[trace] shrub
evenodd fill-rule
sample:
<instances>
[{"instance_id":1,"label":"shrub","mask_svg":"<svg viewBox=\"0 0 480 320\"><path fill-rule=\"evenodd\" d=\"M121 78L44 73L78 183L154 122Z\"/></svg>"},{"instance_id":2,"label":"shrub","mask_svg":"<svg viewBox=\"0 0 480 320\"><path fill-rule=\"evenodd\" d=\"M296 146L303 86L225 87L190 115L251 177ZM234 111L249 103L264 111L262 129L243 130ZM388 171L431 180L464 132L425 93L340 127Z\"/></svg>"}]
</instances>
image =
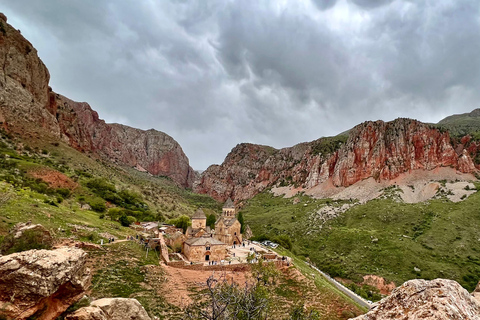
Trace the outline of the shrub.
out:
<instances>
[{"instance_id":1,"label":"shrub","mask_svg":"<svg viewBox=\"0 0 480 320\"><path fill-rule=\"evenodd\" d=\"M127 215L123 214L119 217L119 223L120 221L121 225L126 227L130 226L130 223L128 219Z\"/></svg>"},{"instance_id":2,"label":"shrub","mask_svg":"<svg viewBox=\"0 0 480 320\"><path fill-rule=\"evenodd\" d=\"M176 219L172 219L168 221L169 224L173 224L174 225L178 228L182 228L184 233L185 233L189 225L190 227L191 225L191 221L189 217L185 215L182 215Z\"/></svg>"},{"instance_id":3,"label":"shrub","mask_svg":"<svg viewBox=\"0 0 480 320\"><path fill-rule=\"evenodd\" d=\"M103 198L111 193L116 193L116 189L114 185L108 182L104 179L99 178L95 178L88 181L86 185L90 189L96 194L101 197Z\"/></svg>"},{"instance_id":4,"label":"shrub","mask_svg":"<svg viewBox=\"0 0 480 320\"><path fill-rule=\"evenodd\" d=\"M106 208L106 205L104 200L99 198L96 198L92 200L88 202L88 203L92 209L93 210L100 213L105 212Z\"/></svg>"},{"instance_id":5,"label":"shrub","mask_svg":"<svg viewBox=\"0 0 480 320\"><path fill-rule=\"evenodd\" d=\"M283 247L288 250L291 250L292 246L292 242L291 238L287 235L283 234L284 235L280 235L274 238L274 241Z\"/></svg>"},{"instance_id":6,"label":"shrub","mask_svg":"<svg viewBox=\"0 0 480 320\"><path fill-rule=\"evenodd\" d=\"M21 237L15 239L13 234L8 234L3 240L0 245L0 252L3 254L9 254L35 249L50 249L52 246L52 238L47 234L40 230L32 229L24 231Z\"/></svg>"},{"instance_id":7,"label":"shrub","mask_svg":"<svg viewBox=\"0 0 480 320\"><path fill-rule=\"evenodd\" d=\"M127 216L127 221L128 219L129 225L130 225L136 222L137 220L135 217L131 216Z\"/></svg>"},{"instance_id":8,"label":"shrub","mask_svg":"<svg viewBox=\"0 0 480 320\"><path fill-rule=\"evenodd\" d=\"M206 226L208 226L213 229L215 228L216 217L215 214L211 214L207 216L206 222Z\"/></svg>"},{"instance_id":9,"label":"shrub","mask_svg":"<svg viewBox=\"0 0 480 320\"><path fill-rule=\"evenodd\" d=\"M118 220L118 218L122 215L123 211L123 209L119 208L112 208L108 210L108 214L107 214L110 218L112 220Z\"/></svg>"},{"instance_id":10,"label":"shrub","mask_svg":"<svg viewBox=\"0 0 480 320\"><path fill-rule=\"evenodd\" d=\"M58 188L57 190L56 188L56 193L63 197L63 198L67 198L71 195L71 191L67 188Z\"/></svg>"}]
</instances>

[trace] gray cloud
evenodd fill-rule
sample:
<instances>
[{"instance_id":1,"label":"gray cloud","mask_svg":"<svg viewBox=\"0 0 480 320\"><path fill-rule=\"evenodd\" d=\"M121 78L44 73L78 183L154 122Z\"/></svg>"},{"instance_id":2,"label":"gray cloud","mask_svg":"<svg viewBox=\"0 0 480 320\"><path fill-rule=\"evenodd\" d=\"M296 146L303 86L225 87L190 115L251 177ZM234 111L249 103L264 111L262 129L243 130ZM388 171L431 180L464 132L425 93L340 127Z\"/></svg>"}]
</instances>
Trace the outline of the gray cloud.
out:
<instances>
[{"instance_id":1,"label":"gray cloud","mask_svg":"<svg viewBox=\"0 0 480 320\"><path fill-rule=\"evenodd\" d=\"M108 122L119 122L145 129L153 128L166 132L180 142L195 169L205 169L209 164L221 162L231 148L242 141L283 147L341 132L365 120L391 120L398 116L415 118L425 121L436 121L449 114L469 111L478 107L480 80L480 13L477 1L441 0L433 2L395 0L313 0L309 2L288 1L284 3L256 1L114 1L74 0L68 1L0 0L9 21L31 41L50 70L54 90L75 100L88 101Z\"/></svg>"}]
</instances>

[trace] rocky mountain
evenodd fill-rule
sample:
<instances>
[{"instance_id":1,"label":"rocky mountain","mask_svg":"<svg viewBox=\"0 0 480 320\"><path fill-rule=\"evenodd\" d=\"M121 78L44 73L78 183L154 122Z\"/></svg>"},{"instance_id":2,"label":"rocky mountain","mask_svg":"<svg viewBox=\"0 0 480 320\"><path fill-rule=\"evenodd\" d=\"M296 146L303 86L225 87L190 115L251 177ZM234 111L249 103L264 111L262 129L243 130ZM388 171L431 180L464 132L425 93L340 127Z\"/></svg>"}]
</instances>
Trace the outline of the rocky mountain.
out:
<instances>
[{"instance_id":1,"label":"rocky mountain","mask_svg":"<svg viewBox=\"0 0 480 320\"><path fill-rule=\"evenodd\" d=\"M356 126L345 135L320 139L307 143L302 143L292 147L278 150L270 147L248 144L239 144L229 153L222 164L210 166L196 183L194 189L200 193L206 193L219 200L223 201L230 197L237 201L247 199L271 186L291 186L299 190L310 190L314 188L344 188L368 178L374 178L377 182L391 180L414 170L432 170L436 168L445 167L464 173L476 172L480 163L478 156L480 143L468 137L457 141L451 138L449 132L415 120L401 118L390 122L376 121L369 121Z\"/></svg>"},{"instance_id":2,"label":"rocky mountain","mask_svg":"<svg viewBox=\"0 0 480 320\"><path fill-rule=\"evenodd\" d=\"M62 140L78 150L100 156L120 164L129 166L157 175L169 177L181 186L191 187L195 177L195 173L181 147L173 138L162 132L151 130L146 131L117 124L108 124L101 120L96 112L86 103L75 102L52 91L49 85L49 71L38 56L34 47L14 28L7 23L7 18L1 13L0 21L0 126L5 130L19 135L26 139L43 139Z\"/></svg>"}]
</instances>

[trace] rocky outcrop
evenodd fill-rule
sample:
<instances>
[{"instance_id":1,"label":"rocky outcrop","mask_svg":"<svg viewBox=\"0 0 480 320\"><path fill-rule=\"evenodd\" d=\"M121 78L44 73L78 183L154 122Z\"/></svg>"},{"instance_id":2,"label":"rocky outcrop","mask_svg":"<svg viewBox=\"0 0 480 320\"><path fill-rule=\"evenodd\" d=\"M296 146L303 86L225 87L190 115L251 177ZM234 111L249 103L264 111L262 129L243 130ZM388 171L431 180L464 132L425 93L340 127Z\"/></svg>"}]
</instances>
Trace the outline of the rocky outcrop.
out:
<instances>
[{"instance_id":1,"label":"rocky outcrop","mask_svg":"<svg viewBox=\"0 0 480 320\"><path fill-rule=\"evenodd\" d=\"M151 319L141 304L136 299L116 298L107 298L93 301L90 306L81 308L74 313L66 317L66 320L122 320L126 319L133 320L149 320Z\"/></svg>"},{"instance_id":2,"label":"rocky outcrop","mask_svg":"<svg viewBox=\"0 0 480 320\"><path fill-rule=\"evenodd\" d=\"M453 146L448 132L443 132L430 125L409 119L398 119L391 122L371 121L363 123L350 130L348 137L342 136L321 139L308 143L303 143L290 148L278 150L269 147L247 144L237 145L228 155L222 165L215 165L208 168L194 186L197 192L206 193L221 201L231 197L238 201L250 198L267 187L275 185L292 185L299 188L308 189L324 184L336 187L347 187L372 176L377 181L396 179L399 175L415 170L430 170L440 167L451 167L461 172L470 173L477 170L468 151L463 148L456 150Z\"/></svg>"},{"instance_id":3,"label":"rocky outcrop","mask_svg":"<svg viewBox=\"0 0 480 320\"><path fill-rule=\"evenodd\" d=\"M355 320L376 320L391 319L414 320L420 319L431 320L453 320L451 319L473 320L480 319L480 306L476 300L463 288L456 282L452 280L436 279L431 281L421 280L410 280L394 290L391 295L374 305L367 314L355 318Z\"/></svg>"},{"instance_id":4,"label":"rocky outcrop","mask_svg":"<svg viewBox=\"0 0 480 320\"><path fill-rule=\"evenodd\" d=\"M86 267L86 254L82 249L64 247L56 250L31 250L0 257L0 315L8 319L26 319L32 316L39 320L46 319L54 319L67 309L70 305L81 297L89 285L90 277L90 272Z\"/></svg>"},{"instance_id":5,"label":"rocky outcrop","mask_svg":"<svg viewBox=\"0 0 480 320\"><path fill-rule=\"evenodd\" d=\"M33 138L63 140L78 150L95 154L122 165L127 165L152 174L169 177L181 186L191 187L195 178L195 173L189 165L188 159L180 146L173 138L162 132L151 130L145 131L117 124L108 124L99 118L98 114L86 103L75 102L52 91L49 87L49 72L38 56L36 50L20 33L6 22L6 17L2 14L0 18L0 126L27 139Z\"/></svg>"},{"instance_id":6,"label":"rocky outcrop","mask_svg":"<svg viewBox=\"0 0 480 320\"><path fill-rule=\"evenodd\" d=\"M38 58L37 51L19 32L7 23L3 13L0 22L0 123L3 128L20 134L24 134L30 137L37 136L41 133L48 132L52 137L60 138L60 131L55 119L45 107L49 104L48 85L50 75L42 61Z\"/></svg>"},{"instance_id":7,"label":"rocky outcrop","mask_svg":"<svg viewBox=\"0 0 480 320\"><path fill-rule=\"evenodd\" d=\"M50 108L57 119L64 139L73 147L83 152L92 152L103 156L116 163L131 166L141 171L145 171L158 176L166 176L184 187L191 187L195 178L195 172L189 165L189 161L179 144L170 136L162 132L151 129L146 131L119 124L106 124L87 103L79 103L57 94L51 93L55 96L51 100L54 106Z\"/></svg>"}]
</instances>

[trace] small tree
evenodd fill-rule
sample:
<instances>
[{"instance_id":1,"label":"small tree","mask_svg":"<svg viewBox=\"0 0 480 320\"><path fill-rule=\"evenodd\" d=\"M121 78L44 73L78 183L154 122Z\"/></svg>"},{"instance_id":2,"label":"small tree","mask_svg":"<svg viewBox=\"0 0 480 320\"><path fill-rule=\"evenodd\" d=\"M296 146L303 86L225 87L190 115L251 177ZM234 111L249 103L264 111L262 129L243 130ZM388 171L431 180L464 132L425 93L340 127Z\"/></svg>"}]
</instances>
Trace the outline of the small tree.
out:
<instances>
[{"instance_id":1,"label":"small tree","mask_svg":"<svg viewBox=\"0 0 480 320\"><path fill-rule=\"evenodd\" d=\"M190 305L186 311L186 319L224 320L231 319L245 320L249 319L254 320L266 319L267 314L270 302L268 295L268 291L258 282L253 285L246 283L244 287L241 287L237 284L233 282L228 282L225 277L217 278L210 276L206 281L207 288L204 293L204 299L197 303Z\"/></svg>"},{"instance_id":2,"label":"small tree","mask_svg":"<svg viewBox=\"0 0 480 320\"><path fill-rule=\"evenodd\" d=\"M178 228L182 228L184 233L185 233L188 227L192 224L190 219L188 216L184 215L181 216L177 218L168 221L169 223L174 225Z\"/></svg>"},{"instance_id":3,"label":"small tree","mask_svg":"<svg viewBox=\"0 0 480 320\"><path fill-rule=\"evenodd\" d=\"M272 285L276 284L276 279L278 278L279 272L275 265L272 263L264 263L262 258L256 264L252 264L251 269L251 273L254 280L258 283L265 285Z\"/></svg>"},{"instance_id":4,"label":"small tree","mask_svg":"<svg viewBox=\"0 0 480 320\"><path fill-rule=\"evenodd\" d=\"M320 318L320 314L316 310L309 308L308 309L302 304L303 305L298 305L293 307L290 312L289 316L289 320L319 320Z\"/></svg>"},{"instance_id":5,"label":"small tree","mask_svg":"<svg viewBox=\"0 0 480 320\"><path fill-rule=\"evenodd\" d=\"M119 218L119 222L120 222L122 226L128 227L130 224L130 222L127 215L126 214L122 214Z\"/></svg>"},{"instance_id":6,"label":"small tree","mask_svg":"<svg viewBox=\"0 0 480 320\"><path fill-rule=\"evenodd\" d=\"M210 214L209 216L208 214L206 221L206 225L210 227L212 229L216 228L215 227L216 220L216 216L214 214Z\"/></svg>"},{"instance_id":7,"label":"small tree","mask_svg":"<svg viewBox=\"0 0 480 320\"><path fill-rule=\"evenodd\" d=\"M106 209L105 201L103 199L99 198L95 198L89 202L88 203L92 209L93 210L101 213L105 211Z\"/></svg>"},{"instance_id":8,"label":"small tree","mask_svg":"<svg viewBox=\"0 0 480 320\"><path fill-rule=\"evenodd\" d=\"M237 218L241 225L241 230L239 231L243 234L245 230L245 226L243 214L241 211L238 215L238 218Z\"/></svg>"}]
</instances>

